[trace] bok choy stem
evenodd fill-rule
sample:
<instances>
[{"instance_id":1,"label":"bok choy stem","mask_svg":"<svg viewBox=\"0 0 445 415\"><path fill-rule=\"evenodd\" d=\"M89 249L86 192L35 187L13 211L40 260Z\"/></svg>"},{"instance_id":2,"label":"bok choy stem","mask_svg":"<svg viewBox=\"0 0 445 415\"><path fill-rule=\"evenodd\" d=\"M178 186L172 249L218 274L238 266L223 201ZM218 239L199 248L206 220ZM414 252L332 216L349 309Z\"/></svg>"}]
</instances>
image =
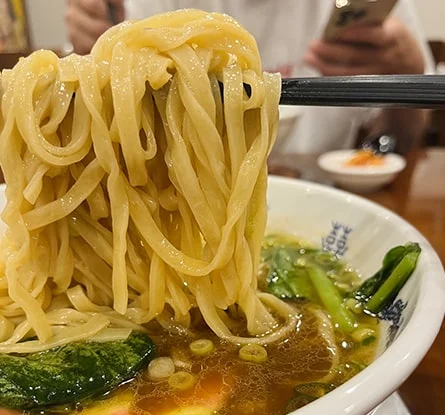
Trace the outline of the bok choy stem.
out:
<instances>
[{"instance_id":1,"label":"bok choy stem","mask_svg":"<svg viewBox=\"0 0 445 415\"><path fill-rule=\"evenodd\" d=\"M394 299L394 298L403 286L415 268L420 252L411 252L405 255L389 276L383 283L377 291L366 304L365 308L369 311L375 314L381 311L385 306L387 304Z\"/></svg>"},{"instance_id":2,"label":"bok choy stem","mask_svg":"<svg viewBox=\"0 0 445 415\"><path fill-rule=\"evenodd\" d=\"M307 270L317 293L326 309L333 319L334 323L338 324L339 328L346 333L352 332L357 325L357 323L351 312L343 305L343 299L334 284L324 270L318 266L312 264Z\"/></svg>"}]
</instances>

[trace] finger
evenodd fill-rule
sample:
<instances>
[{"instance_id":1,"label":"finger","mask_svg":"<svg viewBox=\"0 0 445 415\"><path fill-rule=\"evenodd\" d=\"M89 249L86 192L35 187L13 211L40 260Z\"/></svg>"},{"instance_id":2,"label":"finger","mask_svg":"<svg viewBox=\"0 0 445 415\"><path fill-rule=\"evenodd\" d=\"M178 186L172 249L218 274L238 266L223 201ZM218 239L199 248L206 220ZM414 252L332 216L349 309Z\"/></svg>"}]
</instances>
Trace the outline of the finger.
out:
<instances>
[{"instance_id":1,"label":"finger","mask_svg":"<svg viewBox=\"0 0 445 415\"><path fill-rule=\"evenodd\" d=\"M379 25L369 25L365 26L354 26L339 32L337 35L335 40L343 42L351 43L356 44L366 44L382 48L387 47L394 42L392 35L387 31L385 26Z\"/></svg>"},{"instance_id":2,"label":"finger","mask_svg":"<svg viewBox=\"0 0 445 415\"><path fill-rule=\"evenodd\" d=\"M381 49L373 47L369 47L362 45L359 46L346 43L336 42L331 42L315 41L311 43L309 51L318 56L322 61L342 63L350 65L354 65L372 63L379 59L379 55L382 53Z\"/></svg>"},{"instance_id":3,"label":"finger","mask_svg":"<svg viewBox=\"0 0 445 415\"><path fill-rule=\"evenodd\" d=\"M319 72L324 76L346 76L361 75L382 74L382 68L375 64L368 64L350 65L342 63L336 63L328 62L324 61L317 56L310 52L304 57L304 62L315 69Z\"/></svg>"}]
</instances>

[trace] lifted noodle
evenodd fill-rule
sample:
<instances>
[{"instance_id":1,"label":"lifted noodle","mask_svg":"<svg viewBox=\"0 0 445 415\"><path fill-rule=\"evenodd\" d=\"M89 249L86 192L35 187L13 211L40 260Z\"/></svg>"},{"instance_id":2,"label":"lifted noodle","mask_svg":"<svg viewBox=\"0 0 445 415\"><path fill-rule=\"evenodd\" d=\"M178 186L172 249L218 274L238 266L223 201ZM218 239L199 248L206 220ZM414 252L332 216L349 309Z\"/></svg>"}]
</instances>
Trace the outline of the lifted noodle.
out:
<instances>
[{"instance_id":1,"label":"lifted noodle","mask_svg":"<svg viewBox=\"0 0 445 415\"><path fill-rule=\"evenodd\" d=\"M2 217L8 228L3 246L0 284L0 352L44 350L62 342L100 335L110 340L114 333L126 333L124 320L140 326L156 318L168 307L176 322L188 326L191 309L198 307L208 325L219 335L235 342L268 342L282 335L294 322L289 308L282 302L257 293L257 273L260 249L266 222L267 159L277 131L280 76L264 73L254 38L229 16L192 10L182 10L116 26L99 38L90 56L71 56L61 59L49 51L37 51L2 75L0 159L7 184L7 206ZM217 313L235 305L243 312L251 338L243 340L233 336ZM277 331L270 307L285 316L286 325ZM17 342L35 335L39 338L25 347ZM69 319L70 309L82 313L83 319ZM247 96L243 84L250 84L251 94ZM112 310L122 317L110 318Z\"/></svg>"}]
</instances>

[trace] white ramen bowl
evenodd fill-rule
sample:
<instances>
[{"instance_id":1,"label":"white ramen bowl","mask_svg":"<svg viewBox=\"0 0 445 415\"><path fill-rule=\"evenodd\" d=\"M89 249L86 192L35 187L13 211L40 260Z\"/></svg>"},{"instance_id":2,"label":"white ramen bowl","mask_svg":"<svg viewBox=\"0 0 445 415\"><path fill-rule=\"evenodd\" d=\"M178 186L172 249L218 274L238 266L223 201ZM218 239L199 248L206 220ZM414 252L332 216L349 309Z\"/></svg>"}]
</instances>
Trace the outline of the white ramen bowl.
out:
<instances>
[{"instance_id":1,"label":"white ramen bowl","mask_svg":"<svg viewBox=\"0 0 445 415\"><path fill-rule=\"evenodd\" d=\"M380 206L345 192L313 183L270 176L268 198L268 231L290 233L300 238L343 254L345 259L364 275L371 275L380 267L383 256L391 247L411 241L420 243L422 249L417 268L390 309L380 314L382 330L377 359L367 368L340 387L292 414L302 415L339 414L364 415L381 403L406 379L419 363L430 347L439 330L445 309L445 276L440 260L430 245L419 232L401 218ZM0 185L0 211L5 206L4 185Z\"/></svg>"},{"instance_id":2,"label":"white ramen bowl","mask_svg":"<svg viewBox=\"0 0 445 415\"><path fill-rule=\"evenodd\" d=\"M430 348L440 328L445 309L445 274L439 258L427 240L413 227L397 215L378 205L343 191L312 183L272 176L269 181L268 198L268 232L286 232L339 253L364 276L370 276L380 267L384 254L394 246L404 244L409 241L418 242L422 249L416 269L392 305L379 315L382 331L376 360L359 374L330 393L293 413L300 415L340 414L359 415L366 414L381 403L399 387L413 371Z\"/></svg>"}]
</instances>

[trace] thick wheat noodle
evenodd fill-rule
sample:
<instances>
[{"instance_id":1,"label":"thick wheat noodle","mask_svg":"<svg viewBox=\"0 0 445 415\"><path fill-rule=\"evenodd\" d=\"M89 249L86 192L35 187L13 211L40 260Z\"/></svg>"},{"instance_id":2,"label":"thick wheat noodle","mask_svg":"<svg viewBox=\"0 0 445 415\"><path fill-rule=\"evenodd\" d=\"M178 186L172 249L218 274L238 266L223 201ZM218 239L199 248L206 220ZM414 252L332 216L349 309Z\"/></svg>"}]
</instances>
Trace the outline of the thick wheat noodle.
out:
<instances>
[{"instance_id":1,"label":"thick wheat noodle","mask_svg":"<svg viewBox=\"0 0 445 415\"><path fill-rule=\"evenodd\" d=\"M197 308L210 328L219 336L238 343L267 343L280 337L296 323L292 309L282 301L257 291L257 273L266 222L267 158L277 130L280 76L262 72L258 49L252 36L230 17L193 10L184 10L117 25L100 37L89 56L73 55L60 59L51 51L37 51L21 61L11 70L4 70L1 76L2 105L1 110L0 161L5 176L7 204L2 217L7 227L1 248L0 277L0 352L34 352L72 341L93 338L107 340L127 337L130 329L144 329L144 324L156 319L165 326L189 328L192 310ZM225 314L234 309L245 318L248 337L233 336ZM250 96L245 93L244 84L250 85Z\"/></svg>"}]
</instances>

